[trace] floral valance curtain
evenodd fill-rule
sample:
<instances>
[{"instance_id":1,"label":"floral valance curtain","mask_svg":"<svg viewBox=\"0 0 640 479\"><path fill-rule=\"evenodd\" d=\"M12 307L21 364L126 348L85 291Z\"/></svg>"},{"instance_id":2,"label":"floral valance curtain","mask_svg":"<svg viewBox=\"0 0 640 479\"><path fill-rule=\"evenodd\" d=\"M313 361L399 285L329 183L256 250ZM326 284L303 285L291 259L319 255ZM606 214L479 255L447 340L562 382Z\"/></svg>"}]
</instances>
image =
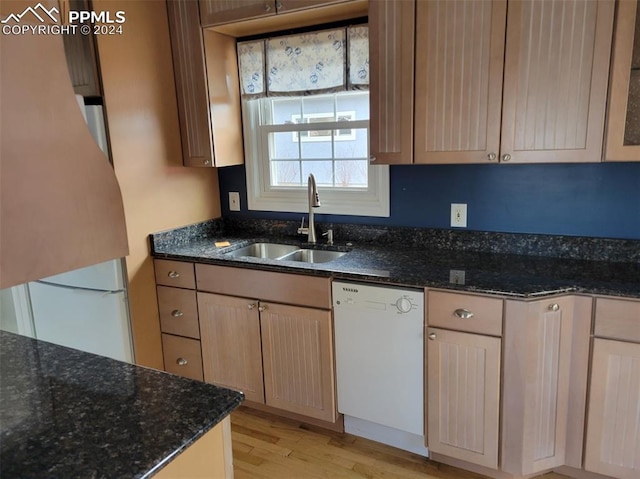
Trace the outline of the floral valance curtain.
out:
<instances>
[{"instance_id":1,"label":"floral valance curtain","mask_svg":"<svg viewBox=\"0 0 640 479\"><path fill-rule=\"evenodd\" d=\"M249 97L304 95L327 93L357 89L367 89L369 81L369 59L368 26L359 25L350 27L291 35L238 43L238 55L242 96Z\"/></svg>"}]
</instances>

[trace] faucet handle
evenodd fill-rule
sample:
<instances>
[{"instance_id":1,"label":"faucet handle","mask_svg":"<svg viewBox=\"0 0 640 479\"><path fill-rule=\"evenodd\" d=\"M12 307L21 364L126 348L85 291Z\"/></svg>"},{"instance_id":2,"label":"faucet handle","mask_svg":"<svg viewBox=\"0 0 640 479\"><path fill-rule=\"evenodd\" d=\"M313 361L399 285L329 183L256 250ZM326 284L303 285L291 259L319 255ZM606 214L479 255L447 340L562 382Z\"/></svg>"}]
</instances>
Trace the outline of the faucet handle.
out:
<instances>
[{"instance_id":1,"label":"faucet handle","mask_svg":"<svg viewBox=\"0 0 640 479\"><path fill-rule=\"evenodd\" d=\"M307 234L308 232L308 228L305 228L304 223L304 217L303 215L300 228L298 228L297 233L300 234Z\"/></svg>"},{"instance_id":2,"label":"faucet handle","mask_svg":"<svg viewBox=\"0 0 640 479\"><path fill-rule=\"evenodd\" d=\"M324 234L323 232L322 236L327 236L327 244L329 245L333 245L333 229L328 229Z\"/></svg>"}]
</instances>

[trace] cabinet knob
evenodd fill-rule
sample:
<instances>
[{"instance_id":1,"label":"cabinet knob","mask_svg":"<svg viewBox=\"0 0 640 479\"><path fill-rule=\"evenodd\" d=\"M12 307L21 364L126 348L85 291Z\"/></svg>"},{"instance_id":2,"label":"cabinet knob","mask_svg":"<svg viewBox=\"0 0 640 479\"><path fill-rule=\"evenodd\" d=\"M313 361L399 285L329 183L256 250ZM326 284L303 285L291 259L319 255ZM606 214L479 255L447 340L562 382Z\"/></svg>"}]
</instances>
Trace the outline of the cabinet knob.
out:
<instances>
[{"instance_id":1,"label":"cabinet knob","mask_svg":"<svg viewBox=\"0 0 640 479\"><path fill-rule=\"evenodd\" d=\"M462 309L457 309L454 311L454 315L461 319L471 319L474 315L475 314L471 311L466 309L460 308Z\"/></svg>"},{"instance_id":2,"label":"cabinet knob","mask_svg":"<svg viewBox=\"0 0 640 479\"><path fill-rule=\"evenodd\" d=\"M248 309L251 310L255 309L256 305L255 303L249 303L248 305Z\"/></svg>"},{"instance_id":3,"label":"cabinet knob","mask_svg":"<svg viewBox=\"0 0 640 479\"><path fill-rule=\"evenodd\" d=\"M374 156L370 156L369 160L371 164L372 163L377 161L377 158Z\"/></svg>"},{"instance_id":4,"label":"cabinet knob","mask_svg":"<svg viewBox=\"0 0 640 479\"><path fill-rule=\"evenodd\" d=\"M260 305L258 308L259 312L263 312L267 309L266 305Z\"/></svg>"},{"instance_id":5,"label":"cabinet knob","mask_svg":"<svg viewBox=\"0 0 640 479\"><path fill-rule=\"evenodd\" d=\"M496 153L489 153L487 156L489 161L495 161L497 157Z\"/></svg>"},{"instance_id":6,"label":"cabinet knob","mask_svg":"<svg viewBox=\"0 0 640 479\"><path fill-rule=\"evenodd\" d=\"M265 4L264 8L265 12L269 12L271 10L271 6L267 3L268 4Z\"/></svg>"},{"instance_id":7,"label":"cabinet knob","mask_svg":"<svg viewBox=\"0 0 640 479\"><path fill-rule=\"evenodd\" d=\"M503 162L507 162L511 160L511 155L507 153L502 156L502 160Z\"/></svg>"},{"instance_id":8,"label":"cabinet knob","mask_svg":"<svg viewBox=\"0 0 640 479\"><path fill-rule=\"evenodd\" d=\"M205 166L210 166L211 164L211 160L207 159L206 159L202 161Z\"/></svg>"},{"instance_id":9,"label":"cabinet knob","mask_svg":"<svg viewBox=\"0 0 640 479\"><path fill-rule=\"evenodd\" d=\"M176 360L176 364L179 366L185 366L188 364L188 360L184 358L181 357Z\"/></svg>"},{"instance_id":10,"label":"cabinet knob","mask_svg":"<svg viewBox=\"0 0 640 479\"><path fill-rule=\"evenodd\" d=\"M548 308L550 311L554 311L554 312L559 310L560 308L560 306L556 303L552 303L554 304L550 304Z\"/></svg>"},{"instance_id":11,"label":"cabinet knob","mask_svg":"<svg viewBox=\"0 0 640 479\"><path fill-rule=\"evenodd\" d=\"M428 338L431 340L435 340L437 337L436 333L430 333L429 335L428 333Z\"/></svg>"},{"instance_id":12,"label":"cabinet knob","mask_svg":"<svg viewBox=\"0 0 640 479\"><path fill-rule=\"evenodd\" d=\"M283 6L282 2L278 2L277 1L276 6L277 11L279 11L283 10Z\"/></svg>"},{"instance_id":13,"label":"cabinet knob","mask_svg":"<svg viewBox=\"0 0 640 479\"><path fill-rule=\"evenodd\" d=\"M180 273L172 270L168 272L168 277L174 279L179 277L180 275Z\"/></svg>"},{"instance_id":14,"label":"cabinet knob","mask_svg":"<svg viewBox=\"0 0 640 479\"><path fill-rule=\"evenodd\" d=\"M183 316L183 312L180 310L176 309L171 312L171 316L175 318L178 318Z\"/></svg>"}]
</instances>

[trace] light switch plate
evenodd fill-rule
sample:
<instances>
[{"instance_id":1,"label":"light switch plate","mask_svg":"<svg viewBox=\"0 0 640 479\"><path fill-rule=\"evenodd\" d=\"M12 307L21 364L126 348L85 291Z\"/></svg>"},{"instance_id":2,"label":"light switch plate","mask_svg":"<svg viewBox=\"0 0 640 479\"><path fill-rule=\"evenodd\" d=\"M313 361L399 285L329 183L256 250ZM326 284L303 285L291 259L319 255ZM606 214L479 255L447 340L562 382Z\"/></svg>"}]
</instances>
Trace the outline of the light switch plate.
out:
<instances>
[{"instance_id":1,"label":"light switch plate","mask_svg":"<svg viewBox=\"0 0 640 479\"><path fill-rule=\"evenodd\" d=\"M239 192L229 192L229 210L232 211L240 211L240 199Z\"/></svg>"},{"instance_id":2,"label":"light switch plate","mask_svg":"<svg viewBox=\"0 0 640 479\"><path fill-rule=\"evenodd\" d=\"M467 204L451 204L451 227L462 227L467 228Z\"/></svg>"}]
</instances>

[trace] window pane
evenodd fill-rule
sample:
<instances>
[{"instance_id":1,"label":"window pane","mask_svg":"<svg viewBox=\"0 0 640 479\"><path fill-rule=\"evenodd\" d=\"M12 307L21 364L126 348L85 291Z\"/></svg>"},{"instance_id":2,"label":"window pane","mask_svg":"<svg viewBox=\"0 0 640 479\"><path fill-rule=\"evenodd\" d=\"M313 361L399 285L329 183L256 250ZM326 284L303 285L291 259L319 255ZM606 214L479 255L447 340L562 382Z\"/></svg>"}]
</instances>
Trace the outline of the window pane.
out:
<instances>
[{"instance_id":1,"label":"window pane","mask_svg":"<svg viewBox=\"0 0 640 479\"><path fill-rule=\"evenodd\" d=\"M263 99L265 108L265 112L269 112L269 103L271 103L271 115L267 114L264 115L265 119L265 124L288 124L296 122L292 119L297 116L299 119L301 112L301 98L294 98L290 99Z\"/></svg>"},{"instance_id":2,"label":"window pane","mask_svg":"<svg viewBox=\"0 0 640 479\"><path fill-rule=\"evenodd\" d=\"M270 143L270 159L299 159L299 154L298 137L297 133L285 132L269 133Z\"/></svg>"},{"instance_id":3,"label":"window pane","mask_svg":"<svg viewBox=\"0 0 640 479\"><path fill-rule=\"evenodd\" d=\"M368 184L368 160L347 160L343 161L335 161L335 187L353 187L366 188Z\"/></svg>"},{"instance_id":4,"label":"window pane","mask_svg":"<svg viewBox=\"0 0 640 479\"><path fill-rule=\"evenodd\" d=\"M303 109L305 117L316 114L323 114L323 116L329 116L333 121L334 115L334 95L320 95L322 96L303 97Z\"/></svg>"},{"instance_id":5,"label":"window pane","mask_svg":"<svg viewBox=\"0 0 640 479\"><path fill-rule=\"evenodd\" d=\"M335 159L346 158L368 158L368 141L367 129L354 129L346 130L342 129L336 131L335 154Z\"/></svg>"},{"instance_id":6,"label":"window pane","mask_svg":"<svg viewBox=\"0 0 640 479\"><path fill-rule=\"evenodd\" d=\"M331 130L312 130L307 132L300 132L301 137L302 157L304 159L316 159L323 158L332 159L332 151Z\"/></svg>"},{"instance_id":7,"label":"window pane","mask_svg":"<svg viewBox=\"0 0 640 479\"><path fill-rule=\"evenodd\" d=\"M300 165L299 161L271 161L271 186L301 186Z\"/></svg>"},{"instance_id":8,"label":"window pane","mask_svg":"<svg viewBox=\"0 0 640 479\"><path fill-rule=\"evenodd\" d=\"M338 112L345 111L355 111L355 116L354 120L358 120L369 119L369 96L368 92L353 92L346 94L340 94L336 95Z\"/></svg>"},{"instance_id":9,"label":"window pane","mask_svg":"<svg viewBox=\"0 0 640 479\"><path fill-rule=\"evenodd\" d=\"M302 161L302 167L303 179L305 186L309 174L313 173L316 179L316 183L320 186L333 186L333 168L332 161Z\"/></svg>"}]
</instances>

